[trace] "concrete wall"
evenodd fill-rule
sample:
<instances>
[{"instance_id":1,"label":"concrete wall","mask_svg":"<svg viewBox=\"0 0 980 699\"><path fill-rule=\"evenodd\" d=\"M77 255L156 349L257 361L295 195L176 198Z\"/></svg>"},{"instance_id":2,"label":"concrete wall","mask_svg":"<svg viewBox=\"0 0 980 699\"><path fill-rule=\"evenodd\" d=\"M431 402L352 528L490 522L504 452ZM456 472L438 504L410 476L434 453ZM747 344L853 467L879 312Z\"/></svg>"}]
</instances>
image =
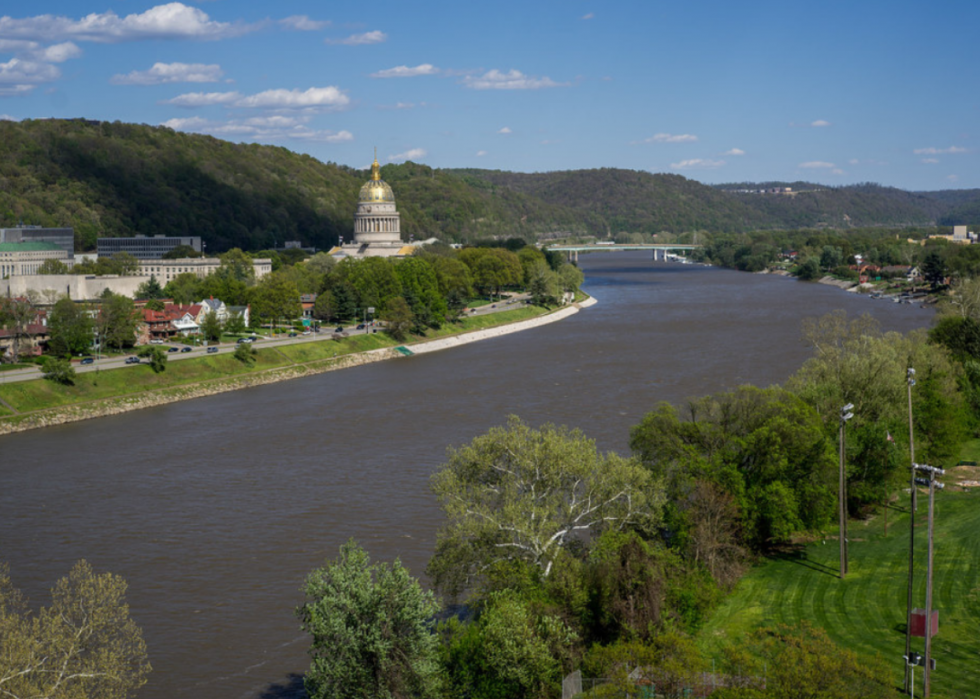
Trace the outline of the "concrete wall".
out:
<instances>
[{"instance_id":1,"label":"concrete wall","mask_svg":"<svg viewBox=\"0 0 980 699\"><path fill-rule=\"evenodd\" d=\"M107 288L114 293L133 297L138 287L147 280L140 277L128 277L108 276L100 277L80 275L27 275L0 280L0 296L23 296L29 291L40 294L46 302L46 296L52 296L52 301L65 294L76 300L90 300L100 297Z\"/></svg>"}]
</instances>

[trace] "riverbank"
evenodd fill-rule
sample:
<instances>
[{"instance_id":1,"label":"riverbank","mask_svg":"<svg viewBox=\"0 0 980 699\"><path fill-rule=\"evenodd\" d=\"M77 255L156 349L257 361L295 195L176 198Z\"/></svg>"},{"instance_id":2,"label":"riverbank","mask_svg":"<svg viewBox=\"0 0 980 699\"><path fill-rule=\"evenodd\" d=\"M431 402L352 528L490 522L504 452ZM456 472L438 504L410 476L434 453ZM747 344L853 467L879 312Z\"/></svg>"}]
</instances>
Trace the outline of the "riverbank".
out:
<instances>
[{"instance_id":1,"label":"riverbank","mask_svg":"<svg viewBox=\"0 0 980 699\"><path fill-rule=\"evenodd\" d=\"M163 374L155 375L145 366L104 371L102 375L82 374L76 380L82 387L61 387L41 379L3 387L0 396L0 435L112 415L279 382L406 356L399 348L407 348L409 354L424 354L526 330L559 321L597 302L590 297L581 302L535 317L518 320L503 319L503 324L400 345L386 336L362 336L361 342L386 342L386 346L327 357L317 356L333 346L330 341L258 350L259 360L254 371L246 372L242 364L228 356L188 360L173 365ZM103 380L101 392L112 391L116 376L121 376L126 371L126 384L137 388L120 395L99 396L98 380ZM154 382L170 380L178 368L186 374L207 377L166 386L153 387ZM508 311L500 316L512 316L520 311ZM19 410L17 406L29 406L27 410Z\"/></svg>"}]
</instances>

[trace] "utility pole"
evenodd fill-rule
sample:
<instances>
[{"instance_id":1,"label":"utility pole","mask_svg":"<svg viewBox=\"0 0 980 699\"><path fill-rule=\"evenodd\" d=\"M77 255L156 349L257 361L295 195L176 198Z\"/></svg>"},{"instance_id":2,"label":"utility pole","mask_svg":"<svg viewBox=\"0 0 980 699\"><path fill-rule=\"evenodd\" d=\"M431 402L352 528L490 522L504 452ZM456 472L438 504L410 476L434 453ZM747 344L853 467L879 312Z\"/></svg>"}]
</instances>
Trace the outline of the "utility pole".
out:
<instances>
[{"instance_id":1,"label":"utility pole","mask_svg":"<svg viewBox=\"0 0 980 699\"><path fill-rule=\"evenodd\" d=\"M844 579L848 568L847 541L846 481L844 463L845 457L845 426L847 421L854 417L853 412L849 412L855 407L851 402L840 409L839 446L839 529L840 555L839 573L840 579Z\"/></svg>"},{"instance_id":2,"label":"utility pole","mask_svg":"<svg viewBox=\"0 0 980 699\"><path fill-rule=\"evenodd\" d=\"M915 466L911 389L915 384L915 368L909 367L907 371L908 401L910 460L910 528L907 603L907 614L905 655L909 656L911 652L912 589L913 588L914 554L916 499ZM905 692L909 693L911 686L911 667L907 663L905 672L904 685Z\"/></svg>"},{"instance_id":3,"label":"utility pole","mask_svg":"<svg viewBox=\"0 0 980 699\"><path fill-rule=\"evenodd\" d=\"M926 593L925 624L924 690L924 697L928 699L930 695L931 655L932 619L932 596L934 537L934 497L936 487L943 489L943 484L936 481L936 476L945 474L944 469L923 465L914 464L915 469L928 473L928 479L922 478L917 478L915 483L929 487L928 526L927 580Z\"/></svg>"}]
</instances>

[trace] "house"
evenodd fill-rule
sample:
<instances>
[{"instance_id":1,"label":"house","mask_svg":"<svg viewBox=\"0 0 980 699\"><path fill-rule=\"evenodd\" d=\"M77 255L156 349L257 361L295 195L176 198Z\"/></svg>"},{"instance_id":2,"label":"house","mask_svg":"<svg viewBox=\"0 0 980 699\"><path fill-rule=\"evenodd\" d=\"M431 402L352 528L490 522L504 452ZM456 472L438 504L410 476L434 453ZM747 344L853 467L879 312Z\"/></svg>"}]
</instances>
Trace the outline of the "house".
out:
<instances>
[{"instance_id":1,"label":"house","mask_svg":"<svg viewBox=\"0 0 980 699\"><path fill-rule=\"evenodd\" d=\"M228 306L227 309L229 317L236 314L242 317L242 319L246 328L250 327L250 305L243 306Z\"/></svg>"},{"instance_id":2,"label":"house","mask_svg":"<svg viewBox=\"0 0 980 699\"><path fill-rule=\"evenodd\" d=\"M223 323L227 321L229 317L229 313L228 308L223 301L210 297L201 301L199 305L202 307L202 314L198 321L203 321L203 315L210 313L215 313L219 321Z\"/></svg>"},{"instance_id":3,"label":"house","mask_svg":"<svg viewBox=\"0 0 980 699\"><path fill-rule=\"evenodd\" d=\"M40 356L47 343L49 336L48 328L45 324L37 323L32 323L24 326L23 331L19 333L14 329L0 328L0 359L7 361L12 361L15 353L14 351L16 343L16 355L21 356Z\"/></svg>"},{"instance_id":4,"label":"house","mask_svg":"<svg viewBox=\"0 0 980 699\"><path fill-rule=\"evenodd\" d=\"M162 311L158 311L145 308L140 309L144 321L138 331L138 344L143 344L155 340L167 341L179 333L196 333L200 331L200 325L199 318L203 312L200 304L182 305L167 303Z\"/></svg>"},{"instance_id":5,"label":"house","mask_svg":"<svg viewBox=\"0 0 980 699\"><path fill-rule=\"evenodd\" d=\"M317 294L300 294L300 301L302 309L302 316L305 318L312 318L313 314L313 310L317 296Z\"/></svg>"}]
</instances>

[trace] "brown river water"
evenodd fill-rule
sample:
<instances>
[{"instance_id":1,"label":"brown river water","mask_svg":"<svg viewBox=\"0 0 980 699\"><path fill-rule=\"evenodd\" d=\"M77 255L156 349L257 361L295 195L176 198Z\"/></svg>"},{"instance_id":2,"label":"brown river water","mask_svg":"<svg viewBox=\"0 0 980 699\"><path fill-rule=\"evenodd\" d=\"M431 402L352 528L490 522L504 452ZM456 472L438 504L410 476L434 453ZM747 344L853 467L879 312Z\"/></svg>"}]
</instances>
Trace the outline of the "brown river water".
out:
<instances>
[{"instance_id":1,"label":"brown river water","mask_svg":"<svg viewBox=\"0 0 980 699\"><path fill-rule=\"evenodd\" d=\"M444 459L446 446L463 444L515 413L533 425L549 422L579 427L604 449L626 453L629 430L659 400L675 402L748 383L765 386L784 381L809 355L799 340L800 319L842 308L852 315L871 312L885 328L904 331L931 324L932 310L868 299L833 288L779 277L652 261L642 253L583 254L584 288L600 302L562 322L429 355L400 359L106 418L0 437L0 561L8 561L14 582L35 604L46 603L48 589L80 558L127 579L132 616L143 629L154 670L139 697L297 697L309 642L293 616L305 574L336 554L340 543L353 536L378 560L400 559L415 575L422 575L442 516L428 488L428 478Z\"/></svg>"}]
</instances>

